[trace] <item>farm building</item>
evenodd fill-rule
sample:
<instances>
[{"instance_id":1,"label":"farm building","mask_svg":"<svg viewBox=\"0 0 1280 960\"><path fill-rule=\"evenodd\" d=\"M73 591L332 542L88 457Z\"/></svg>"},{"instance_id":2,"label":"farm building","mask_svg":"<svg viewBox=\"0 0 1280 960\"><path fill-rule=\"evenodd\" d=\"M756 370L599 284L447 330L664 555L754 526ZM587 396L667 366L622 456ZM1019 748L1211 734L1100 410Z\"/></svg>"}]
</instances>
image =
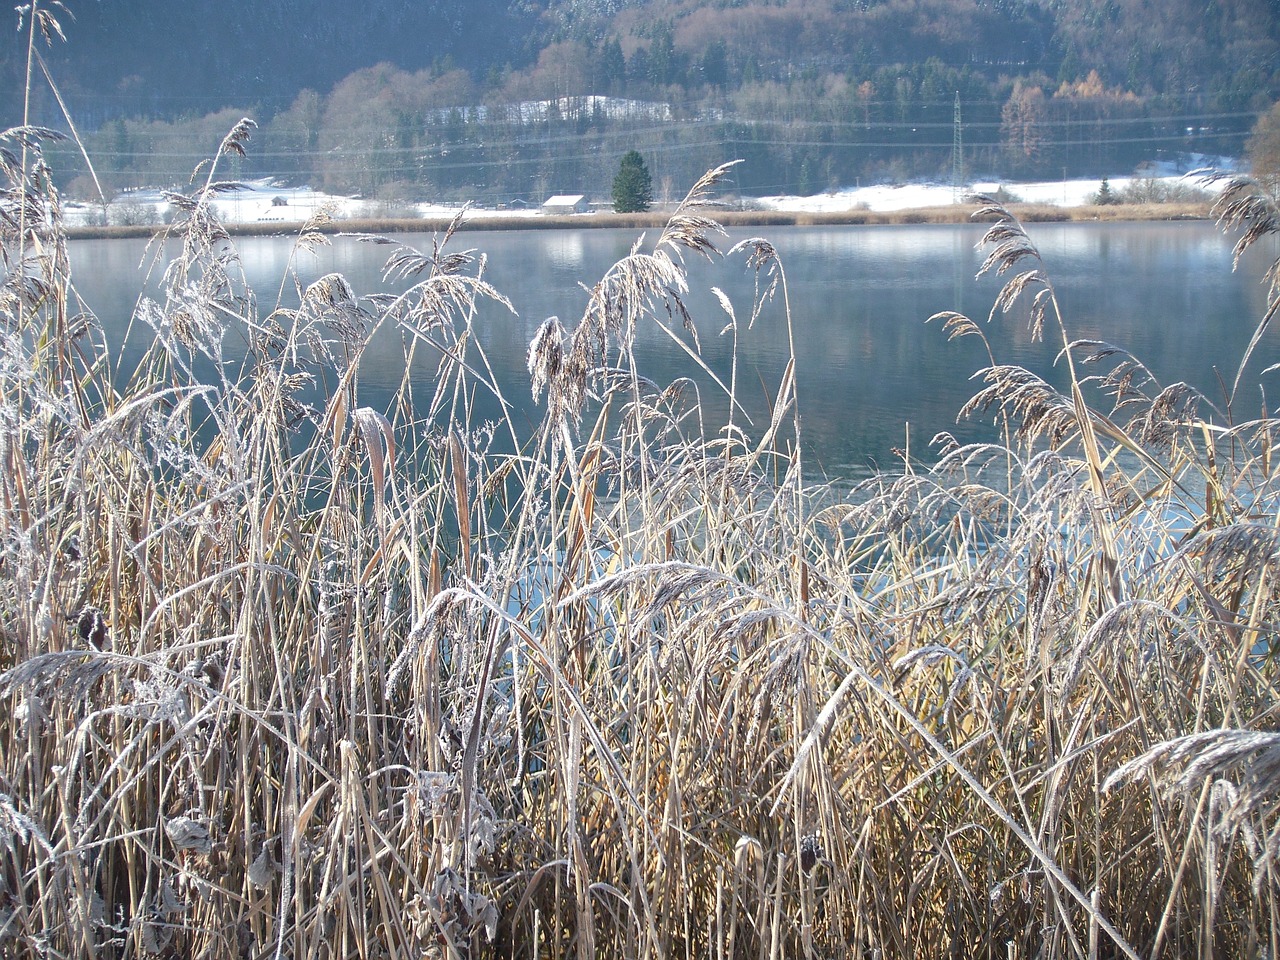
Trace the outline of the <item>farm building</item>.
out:
<instances>
[{"instance_id":1,"label":"farm building","mask_svg":"<svg viewBox=\"0 0 1280 960\"><path fill-rule=\"evenodd\" d=\"M586 213L589 208L585 195L554 195L546 200L542 205L542 211L547 214L561 215Z\"/></svg>"}]
</instances>

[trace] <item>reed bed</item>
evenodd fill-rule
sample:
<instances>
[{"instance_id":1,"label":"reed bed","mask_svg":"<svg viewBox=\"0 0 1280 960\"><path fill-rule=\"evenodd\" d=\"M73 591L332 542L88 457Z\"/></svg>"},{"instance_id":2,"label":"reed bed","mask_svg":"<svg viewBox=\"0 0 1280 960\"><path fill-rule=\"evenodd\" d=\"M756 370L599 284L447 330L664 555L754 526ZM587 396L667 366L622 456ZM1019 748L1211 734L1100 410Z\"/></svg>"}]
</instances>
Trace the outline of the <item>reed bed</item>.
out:
<instances>
[{"instance_id":1,"label":"reed bed","mask_svg":"<svg viewBox=\"0 0 1280 960\"><path fill-rule=\"evenodd\" d=\"M966 414L995 418L1000 442L944 449L940 462L879 474L850 493L806 481L799 406L805 371L788 368L767 423L743 419L736 373L716 385L730 396L728 422L706 422L695 383L653 384L631 351L638 326L659 323L697 354L697 336L735 336L746 323L790 323L783 256L762 238L723 250L710 202L727 166L709 172L657 234L595 281L576 324L548 318L529 347L530 386L546 403L536 431L475 414L479 394L502 395L471 325L479 310L511 307L449 226L422 252L386 240L388 276L410 281L406 292L357 291L336 274L304 285L290 272L278 302L262 302L243 281L233 243L211 212L223 158L246 148L248 121L230 133L165 232L162 296L140 300L133 323L154 345L136 370L119 370L96 317L78 300L56 191L41 160L42 130L8 130L1 155L0 244L5 259L0 406L0 955L17 957L404 958L468 956L618 958L1278 956L1275 680L1278 517L1272 419L1253 388L1260 362L1247 356L1222 401L1167 383L1116 346L1074 341L1032 239L1006 208L981 204L989 269L1009 277L992 314L1024 308L1043 334L1061 342L1065 389L1001 361L991 325L943 313L925 335L983 337L991 359ZM385 410L362 403L361 358L376 330L399 331L407 360L437 364L432 396L402 390ZM695 256L746 264L758 274L758 298L712 317L689 317L684 263ZM1277 227L1275 205L1241 182L1225 191L1219 211L1247 245ZM330 242L316 221L298 232L298 249Z\"/></svg>"},{"instance_id":2,"label":"reed bed","mask_svg":"<svg viewBox=\"0 0 1280 960\"><path fill-rule=\"evenodd\" d=\"M492 231L623 229L647 230L664 228L669 214L655 211L641 214L618 214L511 216L502 215L466 216L455 224L453 219L425 217L335 219L309 226L321 234L358 233L393 234L475 230ZM810 211L741 210L717 206L714 213L715 222L724 227L740 227L944 224L967 223L972 213L971 205L956 204L947 206L887 211L856 209L824 212ZM1005 204L1021 222L1137 221L1207 220L1213 217L1210 203L1149 203L1063 207L1047 204ZM66 233L73 239L130 238L153 238L160 230L156 225L122 225L88 226L71 226ZM230 222L223 225L231 237L293 235L302 225L283 227L280 223Z\"/></svg>"}]
</instances>

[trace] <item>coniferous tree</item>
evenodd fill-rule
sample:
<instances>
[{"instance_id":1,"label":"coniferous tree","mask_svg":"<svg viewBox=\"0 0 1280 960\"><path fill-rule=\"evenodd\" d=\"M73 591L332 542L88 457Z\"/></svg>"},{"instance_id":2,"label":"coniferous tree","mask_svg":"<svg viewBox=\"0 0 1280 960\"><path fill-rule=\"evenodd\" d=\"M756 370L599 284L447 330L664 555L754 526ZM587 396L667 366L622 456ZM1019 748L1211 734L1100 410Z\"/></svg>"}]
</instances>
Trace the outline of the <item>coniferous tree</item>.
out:
<instances>
[{"instance_id":1,"label":"coniferous tree","mask_svg":"<svg viewBox=\"0 0 1280 960\"><path fill-rule=\"evenodd\" d=\"M721 87L728 83L728 61L727 46L723 38L717 38L707 48L702 57L700 65L703 82L712 87Z\"/></svg>"},{"instance_id":2,"label":"coniferous tree","mask_svg":"<svg viewBox=\"0 0 1280 960\"><path fill-rule=\"evenodd\" d=\"M599 56L599 69L601 78L608 92L615 93L621 89L625 83L626 77L626 61L619 39L615 36L606 40L602 45Z\"/></svg>"},{"instance_id":3,"label":"coniferous tree","mask_svg":"<svg viewBox=\"0 0 1280 960\"><path fill-rule=\"evenodd\" d=\"M614 211L621 213L643 212L648 210L652 202L652 179L644 160L638 151L630 150L622 157L619 170L613 181L612 194Z\"/></svg>"}]
</instances>

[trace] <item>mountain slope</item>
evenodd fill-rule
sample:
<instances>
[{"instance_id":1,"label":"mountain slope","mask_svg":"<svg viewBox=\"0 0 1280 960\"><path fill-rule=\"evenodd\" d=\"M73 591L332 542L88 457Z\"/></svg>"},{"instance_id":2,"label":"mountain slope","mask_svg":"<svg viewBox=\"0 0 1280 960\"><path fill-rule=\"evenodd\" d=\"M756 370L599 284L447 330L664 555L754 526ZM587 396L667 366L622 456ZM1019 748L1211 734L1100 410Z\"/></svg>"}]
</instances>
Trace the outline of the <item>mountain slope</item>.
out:
<instances>
[{"instance_id":1,"label":"mountain slope","mask_svg":"<svg viewBox=\"0 0 1280 960\"><path fill-rule=\"evenodd\" d=\"M452 59L481 76L488 70L527 61L533 55L528 43L538 23L541 5L503 0L361 0L360 4L344 0L64 0L70 15L59 13L69 43L57 43L44 54L67 97L88 113L88 124L118 115L170 117L238 105L261 105L269 111L289 104L302 88L327 91L353 71L385 60L411 70ZM26 39L7 30L0 80L9 123L19 104Z\"/></svg>"}]
</instances>

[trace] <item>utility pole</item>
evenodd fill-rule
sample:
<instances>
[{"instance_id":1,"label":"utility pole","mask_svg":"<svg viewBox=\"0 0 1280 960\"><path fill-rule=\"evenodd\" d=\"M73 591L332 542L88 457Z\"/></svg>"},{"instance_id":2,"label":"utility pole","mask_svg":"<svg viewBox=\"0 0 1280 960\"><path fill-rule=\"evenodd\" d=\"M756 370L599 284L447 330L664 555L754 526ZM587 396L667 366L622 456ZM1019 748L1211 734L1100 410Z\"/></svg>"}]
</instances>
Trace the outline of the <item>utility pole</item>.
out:
<instances>
[{"instance_id":1,"label":"utility pole","mask_svg":"<svg viewBox=\"0 0 1280 960\"><path fill-rule=\"evenodd\" d=\"M962 121L960 95L956 90L954 103L953 124L952 177L953 185L953 203L957 203L961 200L961 196L964 186Z\"/></svg>"}]
</instances>

